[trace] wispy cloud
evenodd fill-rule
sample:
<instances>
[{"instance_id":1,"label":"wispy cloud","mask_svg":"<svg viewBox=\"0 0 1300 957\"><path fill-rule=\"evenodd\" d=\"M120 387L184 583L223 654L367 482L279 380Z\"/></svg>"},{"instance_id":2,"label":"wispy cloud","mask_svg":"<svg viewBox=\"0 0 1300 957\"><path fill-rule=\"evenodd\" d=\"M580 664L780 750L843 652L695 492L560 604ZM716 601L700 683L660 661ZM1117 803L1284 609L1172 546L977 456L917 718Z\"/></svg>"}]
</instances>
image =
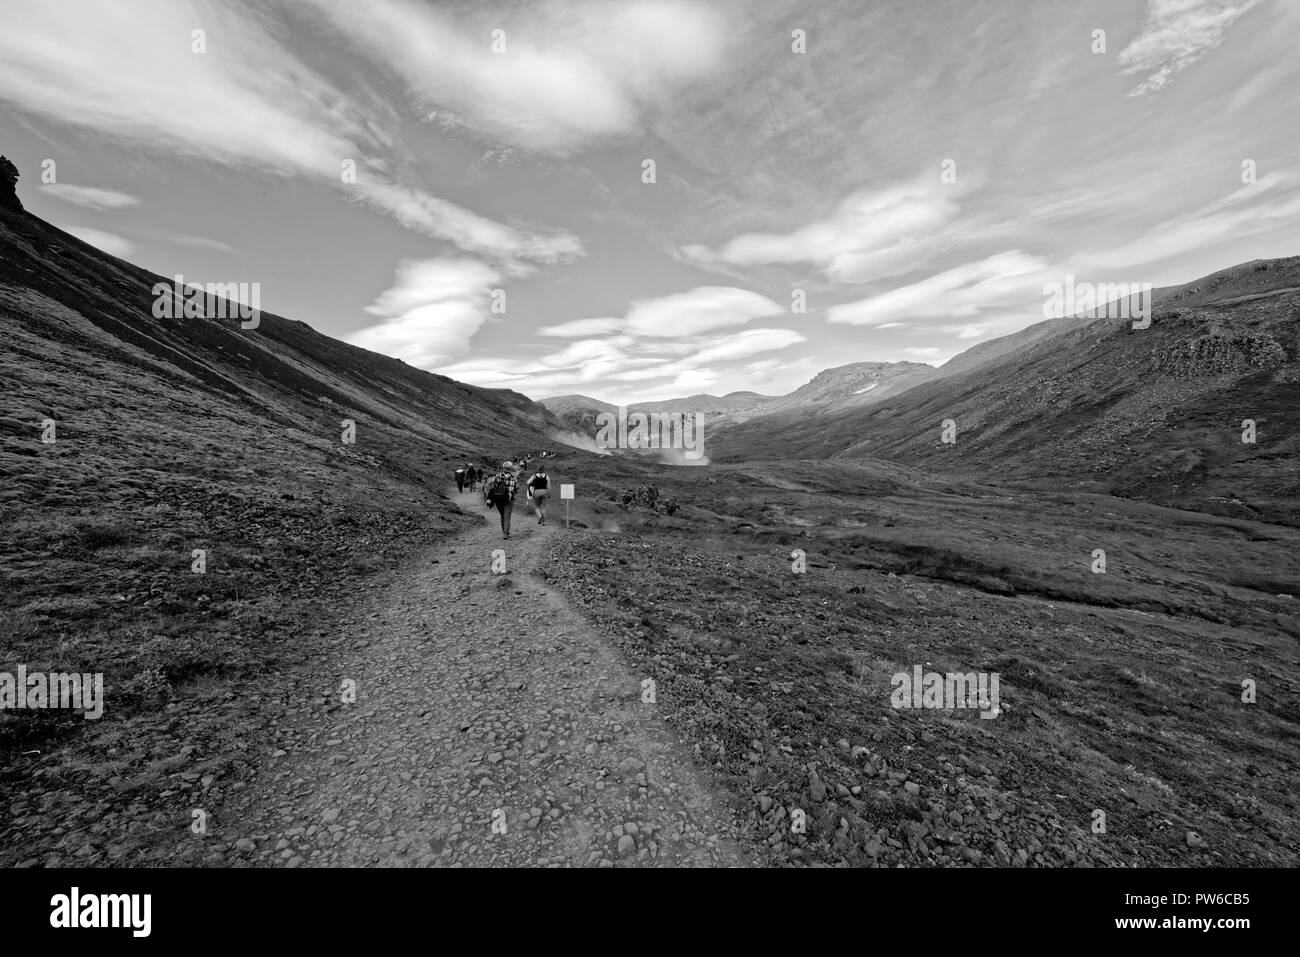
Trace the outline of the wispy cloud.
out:
<instances>
[{"instance_id":1,"label":"wispy cloud","mask_svg":"<svg viewBox=\"0 0 1300 957\"><path fill-rule=\"evenodd\" d=\"M586 318L539 328L536 332L542 336L550 337L571 338L594 336L612 332L621 327L621 320L614 318Z\"/></svg>"},{"instance_id":2,"label":"wispy cloud","mask_svg":"<svg viewBox=\"0 0 1300 957\"><path fill-rule=\"evenodd\" d=\"M954 220L960 212L957 187L940 183L937 175L892 187L857 192L840 203L830 214L786 233L749 233L733 238L714 250L698 244L681 248L682 257L700 264L722 263L734 265L813 263L834 281L862 282L907 273L935 252L933 235Z\"/></svg>"},{"instance_id":3,"label":"wispy cloud","mask_svg":"<svg viewBox=\"0 0 1300 957\"><path fill-rule=\"evenodd\" d=\"M1040 258L1017 251L1009 251L948 269L915 283L899 287L869 298L832 307L827 312L828 322L881 326L918 318L964 318L977 315L980 310L1025 301L1040 293L1043 280L1049 266Z\"/></svg>"},{"instance_id":4,"label":"wispy cloud","mask_svg":"<svg viewBox=\"0 0 1300 957\"><path fill-rule=\"evenodd\" d=\"M455 204L415 189L396 184L361 180L352 187L369 204L391 214L402 225L431 237L451 242L463 251L492 258L513 275L523 275L531 271L533 264L557 263L579 257L584 253L581 241L562 230L549 235L525 232L475 214Z\"/></svg>"},{"instance_id":5,"label":"wispy cloud","mask_svg":"<svg viewBox=\"0 0 1300 957\"><path fill-rule=\"evenodd\" d=\"M686 292L632 302L625 317L577 320L549 328L549 335L565 337L588 334L609 334L574 342L557 351L533 359L473 359L440 368L439 372L482 386L519 388L535 396L581 391L597 384L605 396L626 389L622 397L668 397L687 385L697 390L719 380L724 365L768 352L779 351L806 340L804 334L785 328L744 329L719 336L717 331L781 313L780 306L755 292L731 287L700 287Z\"/></svg>"},{"instance_id":6,"label":"wispy cloud","mask_svg":"<svg viewBox=\"0 0 1300 957\"><path fill-rule=\"evenodd\" d=\"M744 324L756 318L781 314L783 309L770 299L748 290L731 287L705 286L679 294L633 302L623 326L629 333L650 337L675 337L695 335L717 329Z\"/></svg>"},{"instance_id":7,"label":"wispy cloud","mask_svg":"<svg viewBox=\"0 0 1300 957\"><path fill-rule=\"evenodd\" d=\"M380 295L366 311L382 319L379 323L354 333L349 339L354 344L402 359L419 367L434 368L462 355L468 350L470 340L490 315L490 293L502 275L489 266L474 259L430 259L403 262L398 268L394 285Z\"/></svg>"},{"instance_id":8,"label":"wispy cloud","mask_svg":"<svg viewBox=\"0 0 1300 957\"><path fill-rule=\"evenodd\" d=\"M64 228L66 232L91 245L103 251L119 258L127 258L132 254L135 248L134 244L121 236L108 232L88 227L74 226L69 226Z\"/></svg>"},{"instance_id":9,"label":"wispy cloud","mask_svg":"<svg viewBox=\"0 0 1300 957\"><path fill-rule=\"evenodd\" d=\"M208 237L179 233L169 233L161 237L167 242L182 246L226 253L237 253L237 251L227 243Z\"/></svg>"},{"instance_id":10,"label":"wispy cloud","mask_svg":"<svg viewBox=\"0 0 1300 957\"><path fill-rule=\"evenodd\" d=\"M139 205L140 201L137 197L118 191L101 188L54 183L43 185L40 191L62 201L96 210L115 209Z\"/></svg>"},{"instance_id":11,"label":"wispy cloud","mask_svg":"<svg viewBox=\"0 0 1300 957\"><path fill-rule=\"evenodd\" d=\"M4 31L0 31L0 97L27 112L190 157L229 165L262 167L280 174L304 176L338 189L425 235L452 243L466 252L494 257L507 268L524 272L528 263L545 263L580 255L581 243L569 234L535 235L493 221L396 179L390 174L388 135L374 126L372 104L354 100L280 44L262 13L202 0L137 0L129 4L75 0L52 4L31 0L15 0L6 7ZM359 165L355 184L345 184L340 172L346 159ZM194 51L192 33L204 30L205 53ZM234 61L275 68L231 68Z\"/></svg>"},{"instance_id":12,"label":"wispy cloud","mask_svg":"<svg viewBox=\"0 0 1300 957\"><path fill-rule=\"evenodd\" d=\"M1118 61L1125 74L1149 74L1129 95L1137 97L1152 95L1165 87L1177 73L1185 69L1221 44L1227 32L1240 17L1261 4L1264 0L1149 0L1141 33L1119 53Z\"/></svg>"},{"instance_id":13,"label":"wispy cloud","mask_svg":"<svg viewBox=\"0 0 1300 957\"><path fill-rule=\"evenodd\" d=\"M1300 216L1300 179L1294 174L1276 172L1263 177L1256 183L1243 186L1182 215L1164 221L1126 242L1081 250L1070 257L1071 267L1079 271L1117 270L1145 267L1191 253L1208 251L1222 245L1239 245L1248 238L1273 231L1290 231L1294 250L1300 251L1300 230L1294 227Z\"/></svg>"},{"instance_id":14,"label":"wispy cloud","mask_svg":"<svg viewBox=\"0 0 1300 957\"><path fill-rule=\"evenodd\" d=\"M678 338L694 336L719 329L746 324L754 319L782 314L785 310L770 299L752 291L734 287L702 286L683 292L660 297L635 300L623 318L604 317L580 319L538 329L542 336L568 338L598 335L618 331L642 337L659 338Z\"/></svg>"},{"instance_id":15,"label":"wispy cloud","mask_svg":"<svg viewBox=\"0 0 1300 957\"><path fill-rule=\"evenodd\" d=\"M565 153L581 145L634 131L647 110L670 102L676 91L717 67L732 33L725 18L706 4L681 0L595 0L570 4L544 3L505 10L465 8L457 13L408 0L370 0L361 16L354 3L341 0L309 0L333 26L357 47L400 76L414 100L439 124L464 126L500 141L535 150Z\"/></svg>"},{"instance_id":16,"label":"wispy cloud","mask_svg":"<svg viewBox=\"0 0 1300 957\"><path fill-rule=\"evenodd\" d=\"M180 0L142 0L129 4L75 0L53 5L34 0L15 0L7 5L5 29L0 35L0 96L29 112L190 155L229 163L258 164L283 172L312 171L337 177L341 160L356 153L347 134L362 131L361 119L321 76L300 63L261 28L260 22L221 4ZM277 71L231 68L234 56L244 63L277 63L284 68ZM192 31L206 31L206 53L193 52Z\"/></svg>"}]
</instances>

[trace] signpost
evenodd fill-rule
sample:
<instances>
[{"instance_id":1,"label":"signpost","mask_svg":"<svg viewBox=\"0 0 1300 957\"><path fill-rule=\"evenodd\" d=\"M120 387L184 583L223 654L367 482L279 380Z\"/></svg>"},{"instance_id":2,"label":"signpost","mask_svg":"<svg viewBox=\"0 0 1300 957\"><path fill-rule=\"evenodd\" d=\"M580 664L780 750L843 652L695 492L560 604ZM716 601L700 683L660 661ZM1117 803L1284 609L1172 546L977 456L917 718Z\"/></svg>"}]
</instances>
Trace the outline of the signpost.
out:
<instances>
[{"instance_id":1,"label":"signpost","mask_svg":"<svg viewBox=\"0 0 1300 957\"><path fill-rule=\"evenodd\" d=\"M565 501L566 507L566 528L569 528L570 516L570 507L569 503L574 497L574 484L560 484L560 498Z\"/></svg>"}]
</instances>

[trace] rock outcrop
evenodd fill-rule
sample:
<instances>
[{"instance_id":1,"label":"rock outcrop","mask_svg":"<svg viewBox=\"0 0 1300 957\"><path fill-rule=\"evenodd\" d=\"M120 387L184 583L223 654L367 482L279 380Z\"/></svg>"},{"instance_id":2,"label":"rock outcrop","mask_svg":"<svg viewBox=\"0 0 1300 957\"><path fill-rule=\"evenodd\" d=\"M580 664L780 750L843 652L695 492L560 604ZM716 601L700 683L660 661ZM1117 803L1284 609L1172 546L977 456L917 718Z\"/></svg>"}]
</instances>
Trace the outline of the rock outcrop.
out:
<instances>
[{"instance_id":1,"label":"rock outcrop","mask_svg":"<svg viewBox=\"0 0 1300 957\"><path fill-rule=\"evenodd\" d=\"M1247 335L1227 335L1210 333L1180 344L1164 352L1158 359L1159 369L1166 374L1181 378L1243 374L1255 369L1274 369L1286 363L1286 352L1273 337L1265 334Z\"/></svg>"},{"instance_id":2,"label":"rock outcrop","mask_svg":"<svg viewBox=\"0 0 1300 957\"><path fill-rule=\"evenodd\" d=\"M17 167L5 157L0 154L0 208L12 209L22 211L23 207L16 193L16 185L19 175Z\"/></svg>"}]
</instances>

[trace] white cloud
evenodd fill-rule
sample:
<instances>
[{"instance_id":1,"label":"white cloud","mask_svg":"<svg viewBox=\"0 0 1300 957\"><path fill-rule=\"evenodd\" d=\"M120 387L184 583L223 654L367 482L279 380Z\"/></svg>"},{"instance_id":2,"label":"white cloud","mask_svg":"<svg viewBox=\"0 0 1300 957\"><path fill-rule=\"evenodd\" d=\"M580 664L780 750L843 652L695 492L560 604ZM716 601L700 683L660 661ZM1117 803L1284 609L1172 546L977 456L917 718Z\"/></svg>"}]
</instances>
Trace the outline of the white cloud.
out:
<instances>
[{"instance_id":1,"label":"white cloud","mask_svg":"<svg viewBox=\"0 0 1300 957\"><path fill-rule=\"evenodd\" d=\"M671 337L688 336L729 326L740 325L761 317L781 314L784 310L773 301L752 291L731 287L704 286L679 294L634 302L624 322L627 331L638 335L654 337Z\"/></svg>"},{"instance_id":2,"label":"white cloud","mask_svg":"<svg viewBox=\"0 0 1300 957\"><path fill-rule=\"evenodd\" d=\"M1244 186L1195 210L1157 225L1132 241L1082 251L1070 258L1072 269L1080 273L1087 272L1128 270L1131 281L1151 281L1132 277L1131 269L1190 254L1212 250L1219 244L1240 245L1245 238L1276 230L1289 230L1292 250L1300 246L1300 232L1294 225L1300 217L1300 189L1295 189L1295 176L1277 174L1261 178L1258 183ZM1289 193L1277 188L1285 184L1291 186Z\"/></svg>"},{"instance_id":3,"label":"white cloud","mask_svg":"<svg viewBox=\"0 0 1300 957\"><path fill-rule=\"evenodd\" d=\"M918 318L964 318L976 315L981 309L1030 300L1039 294L1048 265L1040 259L1015 250L951 268L914 284L900 287L870 298L832 307L827 314L828 322L858 325L877 325Z\"/></svg>"},{"instance_id":4,"label":"white cloud","mask_svg":"<svg viewBox=\"0 0 1300 957\"><path fill-rule=\"evenodd\" d=\"M731 334L717 343L700 349L692 354L687 361L690 365L699 365L724 360L731 360L780 349L805 341L805 336L792 330L784 329L752 329Z\"/></svg>"},{"instance_id":5,"label":"white cloud","mask_svg":"<svg viewBox=\"0 0 1300 957\"><path fill-rule=\"evenodd\" d=\"M537 334L542 336L567 338L599 335L615 331L621 326L622 320L614 318L590 318L569 321L555 325L542 327L537 330Z\"/></svg>"},{"instance_id":6,"label":"white cloud","mask_svg":"<svg viewBox=\"0 0 1300 957\"><path fill-rule=\"evenodd\" d=\"M419 367L432 368L466 353L471 339L489 316L489 292L501 279L500 273L480 261L469 259L430 259L403 262L398 268L394 285L379 296L366 311L383 319L380 323L352 334L348 340L356 345L402 359Z\"/></svg>"},{"instance_id":7,"label":"white cloud","mask_svg":"<svg viewBox=\"0 0 1300 957\"><path fill-rule=\"evenodd\" d=\"M535 396L582 392L595 385L606 391L619 383L639 383L637 397L673 396L689 385L688 391L698 391L731 371L712 368L714 364L731 362L767 352L778 351L806 340L802 334L789 329L763 328L717 334L717 330L783 311L774 302L750 291L729 287L700 287L684 293L633 302L626 317L577 320L545 329L549 335L567 337L587 334L618 333L574 342L557 351L537 358L471 359L438 368L441 373L481 386L515 388Z\"/></svg>"},{"instance_id":8,"label":"white cloud","mask_svg":"<svg viewBox=\"0 0 1300 957\"><path fill-rule=\"evenodd\" d=\"M414 189L392 183L374 182L362 177L353 188L370 204L393 215L402 225L435 238L450 241L465 252L484 255L497 259L514 275L522 275L529 271L528 263L555 263L579 257L584 250L577 238L564 232L549 236L528 234L477 215L454 204Z\"/></svg>"},{"instance_id":9,"label":"white cloud","mask_svg":"<svg viewBox=\"0 0 1300 957\"><path fill-rule=\"evenodd\" d=\"M5 30L0 33L0 96L26 110L126 138L149 142L183 153L227 162L256 163L285 172L311 170L337 175L340 160L354 153L346 137L332 131L339 126L360 128L361 116L351 116L325 81L299 63L260 29L255 20L217 4L182 0L138 0L127 7L94 0L70 0L54 5L35 0L13 0L6 4ZM201 27L207 31L208 52L200 54L191 51L191 30ZM232 56L247 64L277 63L278 69L231 68Z\"/></svg>"},{"instance_id":10,"label":"white cloud","mask_svg":"<svg viewBox=\"0 0 1300 957\"><path fill-rule=\"evenodd\" d=\"M699 244L681 248L683 259L705 265L716 263L741 265L813 263L836 281L861 282L907 273L934 252L935 246L929 237L953 221L960 212L956 186L940 184L937 169L933 176L890 188L858 192L846 198L830 215L787 233L749 233L734 238L713 251Z\"/></svg>"},{"instance_id":11,"label":"white cloud","mask_svg":"<svg viewBox=\"0 0 1300 957\"><path fill-rule=\"evenodd\" d=\"M732 32L724 17L706 4L676 0L596 0L574 3L545 3L485 13L468 6L454 15L435 6L402 0L370 0L362 16L350 0L310 0L339 32L401 78L411 95L441 124L463 125L501 141L530 149L564 153L587 142L634 132L646 112L669 101L684 86L709 74L719 65ZM504 52L493 52L494 30L504 30Z\"/></svg>"},{"instance_id":12,"label":"white cloud","mask_svg":"<svg viewBox=\"0 0 1300 957\"><path fill-rule=\"evenodd\" d=\"M303 175L334 188L342 188L342 161L362 157L350 194L420 233L453 243L466 252L494 257L513 274L527 272L529 263L550 263L580 255L581 244L572 235L537 236L488 220L450 202L398 182L387 174L390 137L373 123L374 103L354 101L278 43L260 13L203 0L135 0L126 7L96 0L11 0L5 7L5 29L0 32L0 97L23 110L170 152L229 165L258 166L285 175ZM191 51L191 30L206 30L206 53Z\"/></svg>"},{"instance_id":13,"label":"white cloud","mask_svg":"<svg viewBox=\"0 0 1300 957\"><path fill-rule=\"evenodd\" d=\"M134 244L128 240L115 234L88 227L70 226L64 227L64 231L89 244L111 255L124 259L129 257L135 248Z\"/></svg>"},{"instance_id":14,"label":"white cloud","mask_svg":"<svg viewBox=\"0 0 1300 957\"><path fill-rule=\"evenodd\" d=\"M56 183L43 185L40 191L63 201L95 210L124 208L138 205L140 201L137 197L114 190Z\"/></svg>"},{"instance_id":15,"label":"white cloud","mask_svg":"<svg viewBox=\"0 0 1300 957\"><path fill-rule=\"evenodd\" d=\"M1118 61L1125 74L1145 73L1150 74L1128 95L1143 96L1155 93L1168 84L1174 75L1191 65L1221 44L1227 32L1239 18L1260 4L1264 0L1149 0L1142 32L1119 53Z\"/></svg>"},{"instance_id":16,"label":"white cloud","mask_svg":"<svg viewBox=\"0 0 1300 957\"><path fill-rule=\"evenodd\" d=\"M980 338L986 335L989 327L982 323L946 325L939 327L940 331L954 334L957 339L973 339Z\"/></svg>"},{"instance_id":17,"label":"white cloud","mask_svg":"<svg viewBox=\"0 0 1300 957\"><path fill-rule=\"evenodd\" d=\"M177 233L169 233L162 237L165 241L179 245L194 248L204 249L226 253L238 253L235 249L226 243L212 238L194 235Z\"/></svg>"},{"instance_id":18,"label":"white cloud","mask_svg":"<svg viewBox=\"0 0 1300 957\"><path fill-rule=\"evenodd\" d=\"M734 378L728 391L754 391L770 395L783 395L804 384L825 367L811 356L792 361L782 358L770 358L748 363L740 368L738 377Z\"/></svg>"},{"instance_id":19,"label":"white cloud","mask_svg":"<svg viewBox=\"0 0 1300 957\"><path fill-rule=\"evenodd\" d=\"M770 358L747 363L743 368L745 373L756 378L764 378L770 375L778 369L782 367L782 360L774 358Z\"/></svg>"}]
</instances>

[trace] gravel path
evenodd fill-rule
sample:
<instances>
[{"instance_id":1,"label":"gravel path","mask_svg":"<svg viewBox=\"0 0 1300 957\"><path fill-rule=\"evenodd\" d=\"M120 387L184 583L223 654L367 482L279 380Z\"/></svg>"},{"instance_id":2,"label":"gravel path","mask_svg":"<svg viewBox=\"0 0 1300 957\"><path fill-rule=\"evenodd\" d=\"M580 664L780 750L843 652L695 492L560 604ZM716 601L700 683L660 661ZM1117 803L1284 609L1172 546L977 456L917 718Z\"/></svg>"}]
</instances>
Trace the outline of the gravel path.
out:
<instances>
[{"instance_id":1,"label":"gravel path","mask_svg":"<svg viewBox=\"0 0 1300 957\"><path fill-rule=\"evenodd\" d=\"M351 628L350 652L340 662L334 686L356 681L356 701L302 713L276 732L280 744L253 789L256 799L241 823L239 849L250 863L295 866L730 866L758 863L741 852L736 823L724 800L700 778L691 758L643 696L641 681L568 605L530 573L551 538L563 531L563 510L551 505L550 525L540 527L519 498L511 542L502 541L495 511L486 513L476 492L454 496L461 508L485 515L484 524L434 547L387 587L360 598L344 627ZM491 571L495 549L505 549L506 573Z\"/></svg>"}]
</instances>

